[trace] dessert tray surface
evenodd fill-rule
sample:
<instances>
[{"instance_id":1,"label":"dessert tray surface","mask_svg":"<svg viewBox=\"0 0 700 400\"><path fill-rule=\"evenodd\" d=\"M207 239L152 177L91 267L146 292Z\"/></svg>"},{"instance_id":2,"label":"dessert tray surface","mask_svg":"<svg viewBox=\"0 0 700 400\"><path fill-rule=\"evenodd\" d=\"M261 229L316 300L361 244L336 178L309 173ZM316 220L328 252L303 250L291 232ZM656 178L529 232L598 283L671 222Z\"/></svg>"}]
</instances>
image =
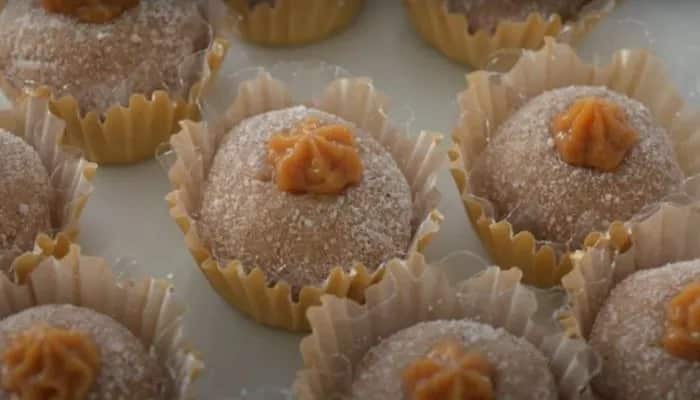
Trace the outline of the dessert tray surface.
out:
<instances>
[{"instance_id":1,"label":"dessert tray surface","mask_svg":"<svg viewBox=\"0 0 700 400\"><path fill-rule=\"evenodd\" d=\"M104 257L116 264L118 272L127 277L150 275L172 280L180 297L189 307L185 322L186 333L205 360L206 371L197 384L198 398L215 400L234 399L243 391L289 387L301 365L298 345L302 336L264 327L231 308L212 289L186 249L182 235L170 218L164 197L170 189L165 170L156 160L128 167L101 167L98 172L95 191L83 216L80 242L86 254ZM249 66L270 66L282 61L323 61L341 66L354 75L371 77L379 89L388 94L395 120L411 120L410 130L416 134L421 130L443 132L446 143L457 116L456 95L465 88L465 67L451 62L423 42L410 25L400 0L370 1L352 28L320 44L294 49L265 49L234 42L223 70L232 72L241 65L236 59L239 52L246 52ZM700 6L695 0L664 2L653 0L631 0L622 2L582 43L581 53L586 59L603 61L618 47L648 47L666 61L682 93L689 102L700 106L700 78L696 70L700 63L700 27L696 22ZM440 209L446 218L441 230L427 251L428 259L437 261L453 251L468 250L485 258L484 252L465 217L461 201L446 169L438 178L443 197ZM452 271L465 277L477 271Z\"/></svg>"}]
</instances>

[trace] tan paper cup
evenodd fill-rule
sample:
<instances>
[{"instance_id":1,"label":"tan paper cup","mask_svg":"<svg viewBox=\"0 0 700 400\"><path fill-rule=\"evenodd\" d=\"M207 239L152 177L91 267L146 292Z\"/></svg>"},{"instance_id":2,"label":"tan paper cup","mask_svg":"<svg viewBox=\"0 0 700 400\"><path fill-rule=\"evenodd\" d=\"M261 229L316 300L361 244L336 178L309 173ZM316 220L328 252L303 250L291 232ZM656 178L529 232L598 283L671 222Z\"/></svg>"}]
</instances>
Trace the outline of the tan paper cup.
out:
<instances>
[{"instance_id":1,"label":"tan paper cup","mask_svg":"<svg viewBox=\"0 0 700 400\"><path fill-rule=\"evenodd\" d=\"M599 372L600 361L583 341L568 339L558 327L536 322L535 317L538 306L535 294L520 283L522 273L515 269L503 271L496 267L489 268L472 278L453 287L441 267L426 265L422 256L418 255L406 261L394 260L387 265L385 279L367 290L366 303L362 305L332 296L322 296L322 305L309 308L308 315L312 329L311 335L302 340L300 347L305 367L298 373L294 388L299 400L343 399L347 395L357 366L368 351L382 340L401 330L421 322L448 319L470 319L506 329L513 335L527 339L551 360L551 368L557 382L562 399L590 399L589 381Z\"/></svg>"},{"instance_id":2,"label":"tan paper cup","mask_svg":"<svg viewBox=\"0 0 700 400\"><path fill-rule=\"evenodd\" d=\"M671 263L696 259L700 258L700 206L696 204L692 206L686 206L671 204L662 204L647 219L629 224L630 246L626 252L620 252L610 236L602 237L595 246L575 254L573 270L562 279L562 284L568 293L569 304L561 316L561 321L572 336L587 338L600 309L612 290L617 284L637 271L660 267Z\"/></svg>"},{"instance_id":3,"label":"tan paper cup","mask_svg":"<svg viewBox=\"0 0 700 400\"><path fill-rule=\"evenodd\" d=\"M51 191L50 202L52 232L39 232L35 244L35 249L10 261L11 270L20 281L30 269L34 259L50 256L60 258L67 253L70 243L76 240L79 232L79 219L93 189L93 180L98 165L85 161L79 152L61 145L65 127L65 123L50 113L48 100L39 98L31 98L20 106L0 111L0 127L21 137L36 150L50 178Z\"/></svg>"},{"instance_id":4,"label":"tan paper cup","mask_svg":"<svg viewBox=\"0 0 700 400\"><path fill-rule=\"evenodd\" d=\"M559 284L562 277L570 271L572 266L569 250L539 241L530 231L515 232L507 220L497 221L488 200L477 198L470 190L469 171L487 145L488 139L517 108L519 104L548 90L573 85L605 86L639 101L648 107L656 119L668 132L674 145L678 161L687 178L700 173L700 114L686 105L674 86L661 61L645 50L622 50L614 54L612 62L604 67L585 64L568 45L555 43L553 39L547 39L544 48L536 52L526 52L510 72L498 75L482 72L467 75L468 89L459 95L459 103L462 114L453 134L455 144L449 153L451 161L451 170L470 220L482 242L497 264L505 268L516 266L523 270L525 282L542 287L551 287ZM613 222L607 233L623 252L633 246L629 222ZM696 184L689 183L685 189L683 204L687 207L695 207L700 204L697 190L690 188ZM593 245L602 235L593 232L586 240L586 245ZM647 211L642 211L634 220L650 218ZM662 225L657 225L656 229L662 230Z\"/></svg>"},{"instance_id":5,"label":"tan paper cup","mask_svg":"<svg viewBox=\"0 0 700 400\"><path fill-rule=\"evenodd\" d=\"M461 13L449 12L446 4L447 0L403 0L414 26L427 42L452 60L478 68L488 67L490 61L502 51L510 49L539 49L544 43L544 37L554 37L559 41L575 45L606 14L614 7L615 0L595 0L584 7L576 20L564 22L558 14L547 17L536 13L530 14L526 21L512 21L504 20L499 23L493 32L482 30L472 33L470 32L467 18Z\"/></svg>"},{"instance_id":6,"label":"tan paper cup","mask_svg":"<svg viewBox=\"0 0 700 400\"><path fill-rule=\"evenodd\" d=\"M322 40L348 27L363 8L366 0L274 0L270 3L266 2L251 7L249 0L227 0L233 10L234 18L234 27L238 35L245 40L258 44L268 46L281 46L302 45Z\"/></svg>"},{"instance_id":7,"label":"tan paper cup","mask_svg":"<svg viewBox=\"0 0 700 400\"><path fill-rule=\"evenodd\" d=\"M196 103L201 85L214 73L218 70L226 54L227 42L221 38L214 38L213 33L207 50L183 60L179 80L184 87L174 87L149 93L123 92L123 104L111 104L103 109L82 109L75 97L69 94L54 95L52 88L41 86L42 82L29 82L21 86L4 78L0 79L0 87L8 98L15 104L19 104L29 97L49 97L51 111L66 122L66 132L62 143L81 149L89 160L103 164L122 164L139 162L154 157L158 145L163 142L178 129L178 121L185 119L197 119L199 115ZM126 79L120 87L128 88L130 80L140 74L136 73ZM207 0L210 4L206 11L217 9L214 5L216 0ZM185 87L186 82L196 82L190 87Z\"/></svg>"},{"instance_id":8,"label":"tan paper cup","mask_svg":"<svg viewBox=\"0 0 700 400\"><path fill-rule=\"evenodd\" d=\"M441 135L427 132L410 137L388 119L386 112L386 98L374 86L369 78L342 77L339 68L325 65L282 64L269 70L256 69L220 79L202 99L206 123L184 122L181 131L169 141L177 158L168 175L175 190L167 196L171 216L184 233L187 246L201 269L217 292L233 306L263 324L294 331L309 330L305 314L307 308L318 303L321 295L327 293L362 301L365 288L381 279L384 269L380 266L351 265L351 259L346 266L335 268L320 287L309 286L302 288L297 299L293 299L290 287L286 282L270 282L263 270L242 264L236 260L217 260L208 245L201 240L197 230L196 216L199 211L204 183L221 138L243 119L270 111L305 104L338 116L365 130L386 147L393 156L413 191L414 215L414 236L408 252L422 251L437 231L443 218L436 208L440 197L436 187L436 175L446 158L439 145ZM298 87L306 93L294 94Z\"/></svg>"},{"instance_id":9,"label":"tan paper cup","mask_svg":"<svg viewBox=\"0 0 700 400\"><path fill-rule=\"evenodd\" d=\"M183 337L182 320L185 308L175 299L173 287L170 283L150 278L139 281L122 282L117 280L110 268L103 259L81 256L79 247L73 245L62 260L50 257L37 261L24 284L13 283L4 275L0 276L0 319L38 305L55 304L68 304L88 308L109 316L128 328L148 349L152 349L171 374L175 387L175 399L182 400L190 399L192 382L204 368L202 362Z\"/></svg>"}]
</instances>

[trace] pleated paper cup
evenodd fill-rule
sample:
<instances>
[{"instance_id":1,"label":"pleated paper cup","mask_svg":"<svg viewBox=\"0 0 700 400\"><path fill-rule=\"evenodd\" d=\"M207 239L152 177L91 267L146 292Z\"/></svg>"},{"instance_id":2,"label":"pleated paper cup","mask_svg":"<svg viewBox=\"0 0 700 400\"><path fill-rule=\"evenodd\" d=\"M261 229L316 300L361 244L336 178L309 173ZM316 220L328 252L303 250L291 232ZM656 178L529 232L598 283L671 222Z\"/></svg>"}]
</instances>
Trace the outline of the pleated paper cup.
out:
<instances>
[{"instance_id":1,"label":"pleated paper cup","mask_svg":"<svg viewBox=\"0 0 700 400\"><path fill-rule=\"evenodd\" d=\"M666 129L674 146L677 159L686 177L695 177L700 171L700 113L688 106L675 88L661 61L645 50L622 50L615 53L609 66L597 66L584 63L568 45L555 43L553 39L547 39L544 48L536 52L526 52L510 72L498 75L485 72L477 72L467 75L468 89L459 95L459 103L462 114L453 133L454 145L450 152L451 170L470 220L477 234L495 262L506 269L515 266L523 270L525 282L541 287L559 286L561 280L572 268L570 249L544 242L527 231L515 232L507 219L499 221L487 199L475 197L470 188L470 171L488 144L489 136L495 134L498 128L523 102L549 90L574 85L603 86L637 100L648 107L659 124ZM606 234L591 233L584 243L590 246L603 236L609 236L623 253L634 245L631 235L631 221L612 222ZM700 202L700 192L690 187L696 185L689 181L681 193L673 194L671 202L680 196L685 207L696 207ZM648 210L642 210L632 221L650 219ZM661 231L664 227L657 224L656 229Z\"/></svg>"},{"instance_id":2,"label":"pleated paper cup","mask_svg":"<svg viewBox=\"0 0 700 400\"><path fill-rule=\"evenodd\" d=\"M180 87L172 87L147 93L135 93L123 88L123 103L112 104L99 109L83 109L76 98L69 93L56 94L52 88L42 86L42 82L12 82L4 77L0 81L0 87L5 95L15 104L20 104L28 98L39 97L50 99L50 110L67 124L63 143L81 149L88 160L102 164L129 164L153 158L159 145L178 130L178 121L185 119L195 119L199 117L197 101L202 84L218 71L225 56L228 45L224 38L216 38L212 32L207 49L182 60L180 71ZM216 7L217 0L204 0L203 14L221 9ZM133 80L146 71L137 71L123 81L118 87L128 88ZM208 15L204 15L201 23L210 23ZM94 90L105 90L105 88L95 88ZM5 6L0 2L0 8Z\"/></svg>"},{"instance_id":3,"label":"pleated paper cup","mask_svg":"<svg viewBox=\"0 0 700 400\"><path fill-rule=\"evenodd\" d=\"M250 6L250 0L227 0L233 10L235 30L238 35L245 40L258 44L268 46L281 46L302 45L322 40L348 27L364 7L365 0L274 0Z\"/></svg>"},{"instance_id":4,"label":"pleated paper cup","mask_svg":"<svg viewBox=\"0 0 700 400\"><path fill-rule=\"evenodd\" d=\"M461 13L448 11L447 0L403 0L413 25L426 41L452 60L478 68L487 67L494 57L505 50L524 49L536 50L543 46L545 37L553 37L560 41L574 45L595 26L598 21L614 7L615 0L595 0L584 7L575 20L564 22L559 14L547 17L537 13L532 13L523 21L501 20L493 31L481 30L471 33L467 17Z\"/></svg>"},{"instance_id":5,"label":"pleated paper cup","mask_svg":"<svg viewBox=\"0 0 700 400\"><path fill-rule=\"evenodd\" d=\"M4 260L11 265L10 269L18 279L22 280L25 274L30 271L33 260L49 256L62 257L67 253L70 243L76 240L79 232L79 220L83 210L93 190L93 180L98 165L85 161L79 152L61 145L66 124L50 112L48 100L39 98L32 98L20 105L0 112L0 129L4 129L20 137L36 150L49 176L50 190L50 203L51 231L38 233L34 249L12 260Z\"/></svg>"},{"instance_id":6,"label":"pleated paper cup","mask_svg":"<svg viewBox=\"0 0 700 400\"><path fill-rule=\"evenodd\" d=\"M299 400L346 399L358 366L365 355L382 340L399 331L426 321L468 319L504 329L531 342L548 360L562 399L590 399L589 381L600 371L600 360L583 341L570 339L557 327L539 323L534 320L538 305L535 294L520 283L522 273L515 268L504 272L497 267L488 268L472 278L453 286L440 267L427 265L422 256L418 255L406 261L394 260L387 265L385 279L367 290L366 303L362 305L332 296L322 296L322 305L310 308L308 314L312 329L311 335L302 340L300 347L305 367L298 373L294 388Z\"/></svg>"},{"instance_id":7,"label":"pleated paper cup","mask_svg":"<svg viewBox=\"0 0 700 400\"><path fill-rule=\"evenodd\" d=\"M153 349L159 360L170 373L174 383L175 399L182 400L190 399L192 382L200 373L203 367L202 362L183 337L183 323L184 307L175 298L171 283L150 278L137 281L122 282L116 279L113 272L103 259L81 256L79 247L72 245L63 259L48 257L37 261L24 284L15 283L5 276L0 276L0 319L40 305L53 304L69 304L90 309L109 316L129 329L149 349Z\"/></svg>"},{"instance_id":8,"label":"pleated paper cup","mask_svg":"<svg viewBox=\"0 0 700 400\"><path fill-rule=\"evenodd\" d=\"M630 248L623 253L618 250L613 238L608 235L599 239L594 247L575 253L573 270L562 279L562 283L568 294L569 302L561 317L562 322L572 336L588 338L599 311L612 290L618 283L638 271L661 267L670 263L692 260L700 258L700 206L696 204L692 206L682 206L671 204L663 204L645 220L630 224Z\"/></svg>"},{"instance_id":9,"label":"pleated paper cup","mask_svg":"<svg viewBox=\"0 0 700 400\"><path fill-rule=\"evenodd\" d=\"M426 132L411 137L389 120L385 108L387 100L374 86L369 78L342 77L339 68L325 65L282 64L269 70L255 69L225 78L211 86L213 93L203 95L203 109L207 123L184 122L182 130L170 140L170 146L177 157L168 174L174 189L167 197L171 215L185 235L186 244L200 268L217 292L233 306L263 324L294 331L309 330L305 314L307 307L318 304L321 294L328 294L362 300L366 288L382 279L384 268L376 265L357 265L350 260L344 265L333 270L322 285L301 287L298 298L293 298L290 285L283 281L271 282L262 269L246 265L236 260L218 260L197 231L196 217L200 209L204 184L219 144L224 135L244 119L270 111L304 104L343 118L369 133L391 153L412 189L414 212L413 237L408 253L422 251L438 230L443 218L436 207L441 197L436 187L436 174L445 161L445 156L439 145L442 135ZM295 98L294 88L315 91L302 94Z\"/></svg>"}]
</instances>

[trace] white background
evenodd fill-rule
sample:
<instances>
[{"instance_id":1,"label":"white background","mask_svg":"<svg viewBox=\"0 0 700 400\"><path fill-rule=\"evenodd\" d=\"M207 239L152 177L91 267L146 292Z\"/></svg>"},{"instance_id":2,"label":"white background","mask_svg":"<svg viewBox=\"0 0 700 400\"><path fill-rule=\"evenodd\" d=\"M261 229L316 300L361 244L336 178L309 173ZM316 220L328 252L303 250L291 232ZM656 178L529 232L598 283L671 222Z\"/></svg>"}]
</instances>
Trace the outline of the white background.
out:
<instances>
[{"instance_id":1,"label":"white background","mask_svg":"<svg viewBox=\"0 0 700 400\"><path fill-rule=\"evenodd\" d=\"M253 390L263 387L289 387L301 362L298 352L300 336L260 326L231 308L211 289L184 246L182 234L169 217L164 197L170 189L165 173L155 161L129 167L103 167L99 169L95 191L83 216L81 243L86 254L102 256L113 262L126 259L136 261L128 276L152 276L172 279L181 300L187 303L186 331L208 366L198 385L199 398L216 400L230 399L244 390ZM318 59L342 66L354 74L372 77L376 85L390 96L394 108L414 110L415 130L426 129L449 133L457 116L455 95L464 88L465 67L450 62L424 43L413 31L398 0L370 0L368 6L351 29L323 43L298 49L253 49L235 43L229 56L233 59L241 48L252 55L257 64L266 65L288 60ZM603 57L618 47L651 47L661 56L669 60L670 68L682 91L692 102L698 103L700 60L700 0L627 0L584 42L582 51L588 58L598 53ZM454 250L467 249L484 254L469 225L449 176L444 172L440 181L444 198L441 210L447 216L442 230L428 251L429 257L435 260Z\"/></svg>"}]
</instances>

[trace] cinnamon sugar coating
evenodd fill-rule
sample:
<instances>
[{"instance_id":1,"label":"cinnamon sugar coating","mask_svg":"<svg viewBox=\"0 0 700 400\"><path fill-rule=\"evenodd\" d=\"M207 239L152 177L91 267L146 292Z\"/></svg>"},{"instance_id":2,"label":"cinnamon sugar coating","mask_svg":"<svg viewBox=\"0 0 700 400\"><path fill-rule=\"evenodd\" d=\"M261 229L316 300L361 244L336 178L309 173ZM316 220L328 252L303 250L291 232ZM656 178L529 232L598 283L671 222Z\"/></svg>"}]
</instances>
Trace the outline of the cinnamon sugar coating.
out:
<instances>
[{"instance_id":1,"label":"cinnamon sugar coating","mask_svg":"<svg viewBox=\"0 0 700 400\"><path fill-rule=\"evenodd\" d=\"M646 206L659 201L678 190L684 178L675 156L671 141L666 131L655 121L648 108L639 102L602 87L571 86L546 92L530 100L498 127L471 172L471 183L474 194L493 202L498 219L505 219L512 224L516 232L525 230L533 233L537 239L580 246L588 233L607 229L613 221L627 221ZM592 95L615 104L622 109L625 121L638 136L638 140L627 153L617 169L612 172L602 172L592 168L573 166L562 160L556 149L551 129L551 121L578 100Z\"/></svg>"},{"instance_id":2,"label":"cinnamon sugar coating","mask_svg":"<svg viewBox=\"0 0 700 400\"><path fill-rule=\"evenodd\" d=\"M295 293L303 286L322 284L334 267L352 268L358 261L372 270L391 258L403 256L408 249L413 231L412 193L406 179L387 150L366 132L335 116L302 106L257 115L243 121L224 138L215 157L203 190L203 197L197 225L200 236L220 261L240 260L246 268L259 267L265 271L271 283L285 281L291 285ZM267 142L275 132L284 132L309 117L326 124L341 124L354 132L357 149L364 168L362 180L336 195L294 194L280 190L275 181L275 170L268 161Z\"/></svg>"},{"instance_id":3,"label":"cinnamon sugar coating","mask_svg":"<svg viewBox=\"0 0 700 400\"><path fill-rule=\"evenodd\" d=\"M208 25L201 15L197 1L183 0L146 0L127 10L113 20L100 24L83 23L71 16L46 11L42 6L42 0L8 0L0 16L0 70L6 79L16 87L46 85L54 89L59 96L69 94L75 97L83 110L104 110L116 104L125 104L132 93L141 93L149 96L154 90L185 87L189 88L195 78L188 73L183 83L179 81L178 67L187 59L208 46L210 35Z\"/></svg>"},{"instance_id":4,"label":"cinnamon sugar coating","mask_svg":"<svg viewBox=\"0 0 700 400\"><path fill-rule=\"evenodd\" d=\"M7 271L15 257L19 256L24 252L32 250L36 238L39 233L49 233L51 225L50 205L51 191L48 174L37 152L22 139L5 130L0 130L0 269Z\"/></svg>"}]
</instances>

